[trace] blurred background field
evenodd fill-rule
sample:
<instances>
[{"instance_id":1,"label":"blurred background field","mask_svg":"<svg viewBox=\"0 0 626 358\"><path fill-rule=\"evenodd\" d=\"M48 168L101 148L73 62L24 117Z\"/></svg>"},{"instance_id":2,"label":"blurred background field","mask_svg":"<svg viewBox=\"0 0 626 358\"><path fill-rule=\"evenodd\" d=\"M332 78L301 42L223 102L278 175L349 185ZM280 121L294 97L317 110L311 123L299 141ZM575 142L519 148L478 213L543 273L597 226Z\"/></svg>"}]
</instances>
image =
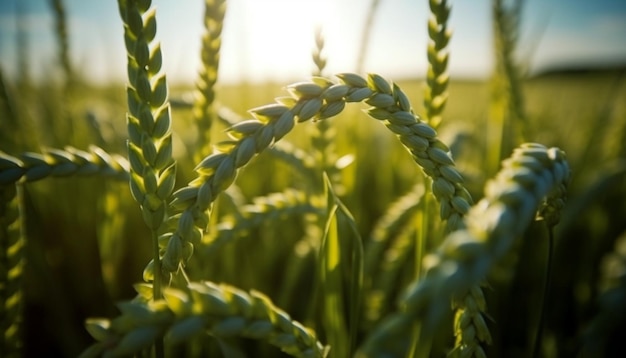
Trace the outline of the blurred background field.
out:
<instances>
[{"instance_id":1,"label":"blurred background field","mask_svg":"<svg viewBox=\"0 0 626 358\"><path fill-rule=\"evenodd\" d=\"M599 311L598 298L619 277L624 277L624 266L605 267L604 262L626 229L626 66L618 61L611 65L549 67L521 79L529 140L565 150L573 172L566 208L557 230L553 281L546 324L547 351L567 357L579 351L587 329ZM142 281L142 270L150 258L150 239L139 210L128 191L128 183L99 178L61 178L25 184L26 262L24 288L25 356L75 356L93 341L84 328L86 317L116 315L115 302L134 296L133 284ZM62 148L67 145L86 150L92 143L111 153L126 154L126 100L123 77L105 84L89 80L90 65L83 63L66 71L59 65L58 56L48 61L52 76L32 76L32 68L13 68L3 63L0 93L0 150L13 156L26 151L40 152L42 148ZM421 180L420 171L393 135L362 113L363 105L356 104L331 121L336 133L337 156L354 155L354 162L341 171L341 198L354 216L365 239L391 203ZM299 256L313 260L301 246L305 218L276 218L250 230L241 237L204 256L194 278L233 283L241 288L262 290L299 320L305 314L300 302L311 294L312 261L306 267L300 289L285 290L284 284L290 257ZM489 131L490 105L494 99L488 70L485 76L452 76L441 132L442 141L451 144L453 155L475 199L480 199L486 181L495 171L485 163L491 149L485 135ZM499 344L490 348L493 356L521 353L533 335L523 328L535 324L538 317L531 313L539 301L546 253L545 232L532 226L520 247L514 278L493 283L494 290L505 294L489 296L494 338ZM194 142L197 134L190 107L194 94L193 79L186 82L172 81L171 93L175 156L179 162L177 188L192 180ZM305 188L307 180L266 152L241 172L236 181L247 204L255 197L281 191L288 187ZM273 102L273 98L284 95L286 84L307 79L305 75L290 80L219 82L216 89L218 103L246 119L248 109ZM423 113L424 74L416 69L411 76L391 77L407 93L417 114ZM310 133L314 123L303 123L284 139L311 154ZM39 54L29 46L10 55L32 64ZM227 138L221 125L213 130L214 141ZM168 11L157 11L158 19L168 19ZM619 317L618 324L624 333L626 319ZM606 338L616 344L620 336ZM460 58L451 48L451 58Z\"/></svg>"}]
</instances>

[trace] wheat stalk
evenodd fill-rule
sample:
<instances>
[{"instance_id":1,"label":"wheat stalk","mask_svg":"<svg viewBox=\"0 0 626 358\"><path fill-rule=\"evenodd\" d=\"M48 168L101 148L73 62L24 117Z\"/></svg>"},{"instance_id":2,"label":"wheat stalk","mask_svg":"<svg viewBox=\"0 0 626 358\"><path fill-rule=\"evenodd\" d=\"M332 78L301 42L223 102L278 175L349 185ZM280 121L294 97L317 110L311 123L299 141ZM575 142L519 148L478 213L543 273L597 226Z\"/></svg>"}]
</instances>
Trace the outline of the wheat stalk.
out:
<instances>
[{"instance_id":1,"label":"wheat stalk","mask_svg":"<svg viewBox=\"0 0 626 358\"><path fill-rule=\"evenodd\" d=\"M70 54L68 37L66 13L64 4L62 0L50 0L50 4L55 14L55 34L57 38L59 54L58 55L59 61L64 73L65 86L67 87L73 79L73 75L72 66L69 54Z\"/></svg>"},{"instance_id":2,"label":"wheat stalk","mask_svg":"<svg viewBox=\"0 0 626 358\"><path fill-rule=\"evenodd\" d=\"M204 22L205 32L202 38L201 55L201 67L197 84L197 97L194 103L193 114L198 131L197 147L194 154L196 161L199 161L211 152L211 128L216 116L214 107L215 95L214 89L218 75L221 41L221 36L226 8L226 0L204 0L205 6Z\"/></svg>"},{"instance_id":3,"label":"wheat stalk","mask_svg":"<svg viewBox=\"0 0 626 358\"><path fill-rule=\"evenodd\" d=\"M440 218L447 221L448 230L459 227L463 215L470 208L471 196L461 185L462 179L448 153L448 149L437 137L436 131L422 121L413 113L407 97L396 85L392 86L379 75L370 74L367 80L355 74L339 74L340 84L318 76L313 82L298 83L288 86L292 96L278 98L279 103L264 106L249 110L256 119L245 120L231 127L228 132L234 140L217 146L218 151L207 157L195 167L198 177L187 186L175 192L171 205L182 211L177 229L169 235L163 258L164 270L174 272L190 252L189 246L200 239L209 219L208 210L218 194L232 184L239 169L249 162L253 157L290 132L296 122L303 122L315 118L321 120L341 113L347 102L364 102L372 106L367 112L370 116L383 122L410 152L414 160L433 180L432 189L441 204Z\"/></svg>"},{"instance_id":4,"label":"wheat stalk","mask_svg":"<svg viewBox=\"0 0 626 358\"><path fill-rule=\"evenodd\" d=\"M129 85L127 87L128 112L127 117L127 128L129 136L128 147L128 154L130 165L130 186L133 197L140 205L144 221L152 232L153 258L149 266L157 268L150 274L144 274L145 279L154 281L155 298L159 298L162 282L161 265L157 231L166 219L166 199L170 196L175 184L176 164L172 157L172 146L170 108L167 100L168 90L165 75L160 73L162 62L160 44L152 44L156 33L155 10L149 11L151 0L119 0L120 15L124 23L124 36L127 53L127 65ZM161 352L161 348L157 346L157 357Z\"/></svg>"},{"instance_id":5,"label":"wheat stalk","mask_svg":"<svg viewBox=\"0 0 626 358\"><path fill-rule=\"evenodd\" d=\"M429 4L431 15L428 22L428 32L430 39L427 49L427 55L429 64L426 79L428 85L425 90L424 99L424 107L426 111L425 117L428 122L433 128L437 128L440 124L442 120L441 114L446 104L448 95L447 90L449 79L447 72L447 66L449 58L449 53L446 48L451 36L451 34L447 27L447 22L450 12L450 8L447 3L447 0L430 0Z\"/></svg>"},{"instance_id":6,"label":"wheat stalk","mask_svg":"<svg viewBox=\"0 0 626 358\"><path fill-rule=\"evenodd\" d=\"M365 307L366 308L365 315L368 331L383 317L391 311L392 311L394 298L400 293L398 287L403 287L403 274L409 273L412 276L406 268L411 266L411 260L415 252L415 247L417 243L415 237L416 225L412 222L403 221L401 225L397 225L393 233L391 233L393 240L387 239L388 242L387 247L382 256L376 264L377 271L368 276L370 285ZM423 198L419 198L409 212L414 215Z\"/></svg>"},{"instance_id":7,"label":"wheat stalk","mask_svg":"<svg viewBox=\"0 0 626 358\"><path fill-rule=\"evenodd\" d=\"M119 304L122 315L111 321L104 319L92 319L87 322L87 330L98 341L82 353L83 358L105 355L117 356L135 354L148 347L156 340L161 337L171 344L179 343L208 331L212 336L225 338L238 336L266 341L295 357L325 357L328 349L318 341L313 331L292 320L289 315L277 307L262 293L255 291L248 293L228 285L205 282L198 283L192 282L184 289L166 288L163 293L164 299L152 301L152 289L149 284L137 285L139 296L133 301Z\"/></svg>"},{"instance_id":8,"label":"wheat stalk","mask_svg":"<svg viewBox=\"0 0 626 358\"><path fill-rule=\"evenodd\" d=\"M0 186L17 182L25 182L36 181L48 177L87 176L106 176L121 180L128 179L129 165L125 158L118 155L110 155L100 148L95 146L90 146L89 152L82 151L72 147L67 147L63 150L57 149L47 149L40 153L27 152L14 157L0 151Z\"/></svg>"},{"instance_id":9,"label":"wheat stalk","mask_svg":"<svg viewBox=\"0 0 626 358\"><path fill-rule=\"evenodd\" d=\"M425 199L425 188L422 183L418 183L407 193L391 204L384 214L377 222L373 229L365 251L365 270L364 274L366 286L370 292L366 297L364 313L368 331L383 317L392 310L393 306L390 302L400 293L398 287L402 281L401 272L407 272L407 261L411 259L417 244L415 237L416 224L414 221L416 213L423 208L423 203Z\"/></svg>"},{"instance_id":10,"label":"wheat stalk","mask_svg":"<svg viewBox=\"0 0 626 358\"><path fill-rule=\"evenodd\" d=\"M403 341L410 332L411 325L418 319L422 320L421 331L427 335L436 331L450 305L441 298L447 297L455 299L468 296L468 292L485 280L491 267L509 252L516 238L520 237L538 212L546 214L549 222L558 222L560 210L564 204L566 187L570 176L569 168L564 153L557 148L546 148L537 144L525 144L515 150L512 156L503 162L503 168L494 179L487 183L484 198L470 210L464 220L465 229L451 233L435 253L428 256L424 261L428 271L423 279L413 282L401 300L402 311L391 316L374 331L363 347L362 356L380 356L381 350L390 349L389 356L402 355ZM474 335L479 336L482 341L487 341L489 332L483 321L471 322L475 328ZM482 348L469 346L472 355L480 356Z\"/></svg>"},{"instance_id":11,"label":"wheat stalk","mask_svg":"<svg viewBox=\"0 0 626 358\"><path fill-rule=\"evenodd\" d=\"M371 0L370 5L368 9L367 16L366 20L363 26L362 37L360 42L360 46L357 59L357 63L356 68L357 72L362 72L368 50L368 46L371 40L371 31L374 27L374 19L378 9L381 0Z\"/></svg>"},{"instance_id":12,"label":"wheat stalk","mask_svg":"<svg viewBox=\"0 0 626 358\"><path fill-rule=\"evenodd\" d=\"M626 296L626 234L623 234L616 239L614 250L606 255L603 259L602 264L602 280L598 285L601 293L598 297L596 302L598 311L589 324L584 333L583 338L582 356L608 356L607 348L607 344L611 337L618 337L620 328L626 320L626 309L623 303Z\"/></svg>"},{"instance_id":13,"label":"wheat stalk","mask_svg":"<svg viewBox=\"0 0 626 358\"><path fill-rule=\"evenodd\" d=\"M24 239L22 233L22 227L20 211L21 204L21 185L11 183L6 185L0 183L0 331L2 335L0 339L0 355L7 358L20 357L23 345L22 338L22 304L23 300L22 283L22 273L25 259L24 250Z\"/></svg>"},{"instance_id":14,"label":"wheat stalk","mask_svg":"<svg viewBox=\"0 0 626 358\"><path fill-rule=\"evenodd\" d=\"M379 219L372 230L371 239L367 242L365 262L365 275L368 276L378 270L377 263L380 259L382 254L387 247L390 237L397 233L418 208L419 203L425 191L423 184L420 183L413 186L411 190L389 206L385 212L384 216Z\"/></svg>"}]
</instances>

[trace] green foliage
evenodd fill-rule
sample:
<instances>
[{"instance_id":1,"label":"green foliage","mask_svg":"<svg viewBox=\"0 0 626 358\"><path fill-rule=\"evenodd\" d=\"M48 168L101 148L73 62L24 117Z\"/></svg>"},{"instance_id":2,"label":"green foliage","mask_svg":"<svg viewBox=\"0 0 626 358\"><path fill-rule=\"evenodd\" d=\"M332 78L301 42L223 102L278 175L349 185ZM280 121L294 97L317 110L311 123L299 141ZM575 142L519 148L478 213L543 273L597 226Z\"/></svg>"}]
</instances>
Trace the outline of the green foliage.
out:
<instances>
[{"instance_id":1,"label":"green foliage","mask_svg":"<svg viewBox=\"0 0 626 358\"><path fill-rule=\"evenodd\" d=\"M128 87L101 88L85 85L69 63L63 3L55 0L60 59L67 82L34 84L24 76L14 85L0 76L2 126L0 156L0 323L3 327L0 355L114 356L292 356L305 357L506 356L540 354L548 356L615 355L621 351L619 335L624 326L624 171L623 142L612 133L626 133L626 113L620 101L625 91L614 74L521 79L513 57L519 8L505 9L501 1L495 1L497 71L493 78L503 97L491 97L484 83L448 80L447 72L450 9L446 1L431 1L426 94L420 81L391 82L376 74L325 76L322 32L315 33L314 78L286 86L288 93L270 105L262 93L281 93L274 87L219 87L222 104L214 102L225 1L206 1L203 59L195 90L202 95L196 102L170 109L167 83L162 72L156 13L147 0L120 0L128 65ZM94 101L111 110L107 115L89 109ZM552 278L544 289L544 267L551 267ZM365 102L365 115L346 103ZM520 145L517 135L543 143ZM177 133L186 150L176 153ZM497 120L497 139L487 130ZM83 89L89 101L74 94ZM543 224L555 228L548 236ZM372 17L379 1L371 2Z\"/></svg>"}]
</instances>

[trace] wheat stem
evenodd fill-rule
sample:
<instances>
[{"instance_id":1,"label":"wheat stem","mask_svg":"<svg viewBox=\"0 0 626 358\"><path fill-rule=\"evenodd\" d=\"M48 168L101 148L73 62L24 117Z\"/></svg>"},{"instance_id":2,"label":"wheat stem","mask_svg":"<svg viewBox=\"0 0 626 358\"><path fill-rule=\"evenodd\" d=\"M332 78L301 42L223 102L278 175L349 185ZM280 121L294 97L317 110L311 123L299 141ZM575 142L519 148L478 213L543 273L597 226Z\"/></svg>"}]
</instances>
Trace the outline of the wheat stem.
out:
<instances>
[{"instance_id":1,"label":"wheat stem","mask_svg":"<svg viewBox=\"0 0 626 358\"><path fill-rule=\"evenodd\" d=\"M539 322L534 342L533 357L537 358L541 356L540 351L541 351L543 334L545 324L546 310L552 278L552 269L554 246L554 230L553 225L547 225L548 233L549 237L548 238L547 263L545 271L544 285L542 295L541 306L539 318Z\"/></svg>"},{"instance_id":2,"label":"wheat stem","mask_svg":"<svg viewBox=\"0 0 626 358\"><path fill-rule=\"evenodd\" d=\"M368 47L371 40L371 32L374 27L374 19L378 9L381 0L371 0L370 5L368 9L367 17L363 27L362 33L362 37L360 42L360 46L358 54L358 58L356 68L357 72L363 72L363 69L366 58L367 57Z\"/></svg>"},{"instance_id":3,"label":"wheat stem","mask_svg":"<svg viewBox=\"0 0 626 358\"><path fill-rule=\"evenodd\" d=\"M615 246L613 251L605 255L602 260L602 275L598 287L600 294L595 300L597 311L585 330L582 341L581 356L588 357L600 357L609 356L616 351L611 352L611 339L615 337L621 337L623 324L626 320L626 306L623 301L626 296L626 233L622 233L615 241ZM622 349L617 345L616 350Z\"/></svg>"}]
</instances>

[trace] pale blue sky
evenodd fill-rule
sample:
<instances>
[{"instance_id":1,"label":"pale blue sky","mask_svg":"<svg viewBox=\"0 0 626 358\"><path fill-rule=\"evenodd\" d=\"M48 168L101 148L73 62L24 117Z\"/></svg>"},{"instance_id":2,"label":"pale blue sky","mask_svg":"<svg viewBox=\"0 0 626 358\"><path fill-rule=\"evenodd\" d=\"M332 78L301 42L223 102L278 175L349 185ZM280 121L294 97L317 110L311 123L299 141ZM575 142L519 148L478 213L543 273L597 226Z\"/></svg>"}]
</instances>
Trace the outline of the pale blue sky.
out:
<instances>
[{"instance_id":1,"label":"pale blue sky","mask_svg":"<svg viewBox=\"0 0 626 358\"><path fill-rule=\"evenodd\" d=\"M355 71L361 34L370 0L229 0L224 30L220 78L224 81L238 81L243 79L285 81L304 79L310 74L312 67L310 56L313 45L313 27L321 22L326 40L325 53L328 59L327 73ZM519 52L520 58L529 58L533 70L565 64L600 64L614 62L626 63L626 0L526 0ZM426 69L426 23L428 15L427 0L380 0L364 69L390 78L409 77L423 77ZM94 80L125 80L125 60L121 25L115 0L66 0L69 23L71 53L74 63ZM200 36L202 32L203 0L152 0L157 9L158 38L162 43L165 69L170 82L193 81L199 65ZM47 0L0 0L0 64L9 75L15 72L15 41L18 25L29 34L32 71L36 76L54 70L55 42L53 35L53 17ZM451 0L453 6L449 26L454 31L450 45L451 57L449 66L452 77L483 77L488 75L492 67L490 0ZM27 11L21 24L16 23L16 2L20 2Z\"/></svg>"}]
</instances>

